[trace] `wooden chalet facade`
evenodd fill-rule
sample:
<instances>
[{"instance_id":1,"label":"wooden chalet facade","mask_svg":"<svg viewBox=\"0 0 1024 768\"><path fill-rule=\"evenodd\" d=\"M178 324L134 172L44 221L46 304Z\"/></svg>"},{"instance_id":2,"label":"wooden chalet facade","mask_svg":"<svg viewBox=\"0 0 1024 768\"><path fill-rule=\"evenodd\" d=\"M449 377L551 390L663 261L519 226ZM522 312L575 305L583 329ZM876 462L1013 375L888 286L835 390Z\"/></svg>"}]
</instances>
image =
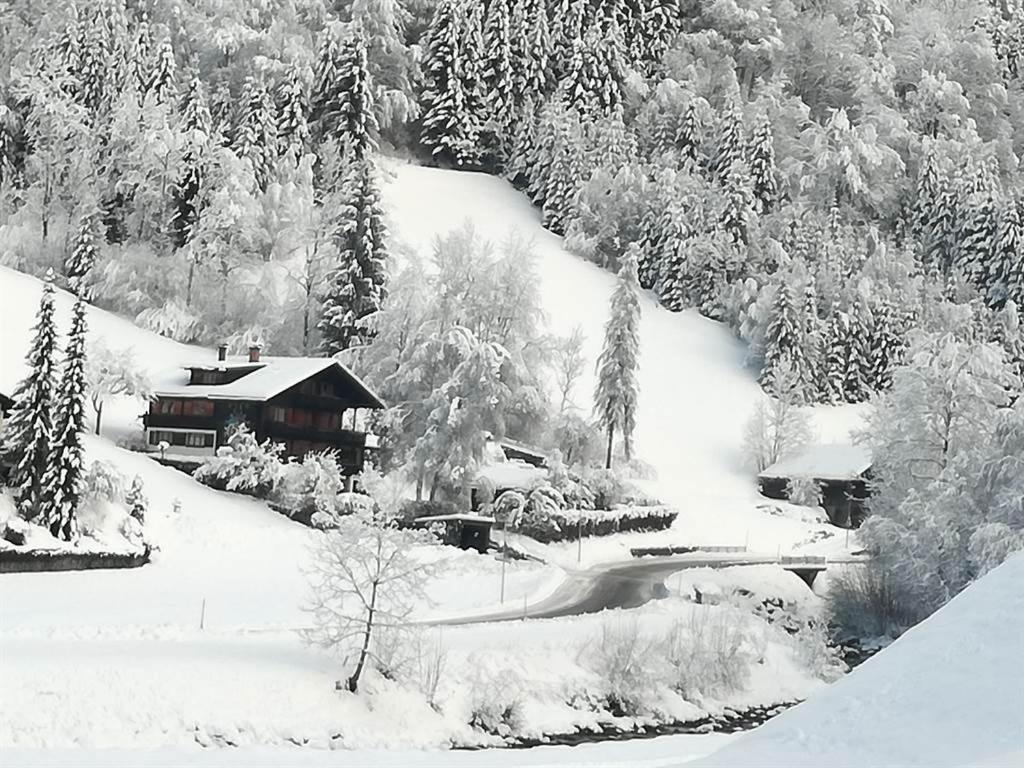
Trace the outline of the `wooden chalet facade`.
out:
<instances>
[{"instance_id":1,"label":"wooden chalet facade","mask_svg":"<svg viewBox=\"0 0 1024 768\"><path fill-rule=\"evenodd\" d=\"M383 409L384 403L356 376L334 358L261 357L258 347L251 348L247 359L228 359L222 346L216 361L185 366L158 383L144 421L149 451L161 450L174 456L197 457L214 454L226 441L229 426L244 421L260 441L268 439L283 446L284 457L300 457L309 452L333 450L348 475L362 470L366 451L376 447L376 437L353 428L359 409Z\"/></svg>"}]
</instances>

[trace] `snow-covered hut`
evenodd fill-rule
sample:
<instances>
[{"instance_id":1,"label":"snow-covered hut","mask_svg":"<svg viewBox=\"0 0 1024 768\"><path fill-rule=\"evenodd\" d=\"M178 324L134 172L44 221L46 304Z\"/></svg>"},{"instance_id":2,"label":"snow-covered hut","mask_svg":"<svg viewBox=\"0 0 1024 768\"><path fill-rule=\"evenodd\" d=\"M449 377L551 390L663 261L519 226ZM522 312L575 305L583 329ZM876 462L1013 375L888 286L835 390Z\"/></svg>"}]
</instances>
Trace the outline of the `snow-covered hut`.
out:
<instances>
[{"instance_id":1,"label":"snow-covered hut","mask_svg":"<svg viewBox=\"0 0 1024 768\"><path fill-rule=\"evenodd\" d=\"M870 473L872 462L871 454L864 446L844 444L819 444L807 446L781 459L764 470L758 476L761 493L770 498L785 500L789 498L792 481L809 480L817 483L821 491L821 504L833 524L845 527L859 527L865 513L865 502L869 494Z\"/></svg>"}]
</instances>

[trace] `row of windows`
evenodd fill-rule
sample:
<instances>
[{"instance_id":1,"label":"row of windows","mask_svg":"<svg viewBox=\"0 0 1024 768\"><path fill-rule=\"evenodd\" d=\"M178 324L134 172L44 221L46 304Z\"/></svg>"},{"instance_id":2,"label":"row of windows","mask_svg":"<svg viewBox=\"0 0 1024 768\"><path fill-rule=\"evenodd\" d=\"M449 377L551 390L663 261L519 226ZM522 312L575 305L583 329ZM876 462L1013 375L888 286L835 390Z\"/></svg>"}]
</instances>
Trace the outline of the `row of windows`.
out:
<instances>
[{"instance_id":1,"label":"row of windows","mask_svg":"<svg viewBox=\"0 0 1024 768\"><path fill-rule=\"evenodd\" d=\"M149 443L155 446L163 442L173 446L200 447L213 447L215 442L215 435L211 433L154 430L149 433Z\"/></svg>"},{"instance_id":2,"label":"row of windows","mask_svg":"<svg viewBox=\"0 0 1024 768\"><path fill-rule=\"evenodd\" d=\"M272 406L269 410L269 417L271 421L297 427L316 428L322 430L338 430L341 426L341 415L336 412L312 411L307 409Z\"/></svg>"},{"instance_id":3,"label":"row of windows","mask_svg":"<svg viewBox=\"0 0 1024 768\"><path fill-rule=\"evenodd\" d=\"M214 416L214 403L208 400L196 399L179 400L169 399L158 399L150 403L150 414L178 415L204 417Z\"/></svg>"}]
</instances>

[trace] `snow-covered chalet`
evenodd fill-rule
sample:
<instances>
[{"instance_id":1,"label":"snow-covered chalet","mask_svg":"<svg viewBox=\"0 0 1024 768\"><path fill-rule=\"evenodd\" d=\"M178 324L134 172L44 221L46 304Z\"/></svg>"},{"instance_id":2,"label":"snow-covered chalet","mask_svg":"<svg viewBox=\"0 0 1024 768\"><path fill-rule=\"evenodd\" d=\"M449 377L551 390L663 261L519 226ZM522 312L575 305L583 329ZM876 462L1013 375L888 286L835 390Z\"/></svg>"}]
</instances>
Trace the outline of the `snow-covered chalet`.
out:
<instances>
[{"instance_id":1,"label":"snow-covered chalet","mask_svg":"<svg viewBox=\"0 0 1024 768\"><path fill-rule=\"evenodd\" d=\"M144 421L149 448L183 456L211 455L225 442L229 425L245 421L260 441L268 439L283 446L285 457L300 457L310 451L333 450L347 473L361 471L366 450L376 447L376 437L357 428L359 409L384 409L384 402L348 368L333 358L261 356L259 347L251 347L247 357L229 359L222 345L216 361L188 365L170 372L154 386L154 395Z\"/></svg>"}]
</instances>

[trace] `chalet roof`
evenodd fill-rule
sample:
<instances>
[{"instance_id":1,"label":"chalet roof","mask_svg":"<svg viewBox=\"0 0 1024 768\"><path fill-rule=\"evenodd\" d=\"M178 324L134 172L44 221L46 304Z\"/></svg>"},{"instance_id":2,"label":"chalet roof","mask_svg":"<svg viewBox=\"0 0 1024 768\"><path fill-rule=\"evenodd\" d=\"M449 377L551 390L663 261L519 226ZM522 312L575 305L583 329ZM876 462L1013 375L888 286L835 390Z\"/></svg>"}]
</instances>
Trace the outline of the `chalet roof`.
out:
<instances>
[{"instance_id":1,"label":"chalet roof","mask_svg":"<svg viewBox=\"0 0 1024 768\"><path fill-rule=\"evenodd\" d=\"M528 455L540 460L547 460L547 453L540 448L506 438L499 441L502 448L510 450L523 455Z\"/></svg>"},{"instance_id":2,"label":"chalet roof","mask_svg":"<svg viewBox=\"0 0 1024 768\"><path fill-rule=\"evenodd\" d=\"M385 408L385 404L363 381L340 362L332 358L262 356L259 362L253 363L244 358L200 363L170 370L154 382L153 394L158 397L197 398L217 400L266 401L316 375L334 368L351 386L356 407ZM225 384L189 384L191 371L239 370L252 369L235 380Z\"/></svg>"},{"instance_id":3,"label":"chalet roof","mask_svg":"<svg viewBox=\"0 0 1024 768\"><path fill-rule=\"evenodd\" d=\"M851 480L861 478L873 463L870 452L865 446L844 444L819 444L805 447L799 451L783 458L760 473L760 478L809 478L819 480Z\"/></svg>"}]
</instances>

